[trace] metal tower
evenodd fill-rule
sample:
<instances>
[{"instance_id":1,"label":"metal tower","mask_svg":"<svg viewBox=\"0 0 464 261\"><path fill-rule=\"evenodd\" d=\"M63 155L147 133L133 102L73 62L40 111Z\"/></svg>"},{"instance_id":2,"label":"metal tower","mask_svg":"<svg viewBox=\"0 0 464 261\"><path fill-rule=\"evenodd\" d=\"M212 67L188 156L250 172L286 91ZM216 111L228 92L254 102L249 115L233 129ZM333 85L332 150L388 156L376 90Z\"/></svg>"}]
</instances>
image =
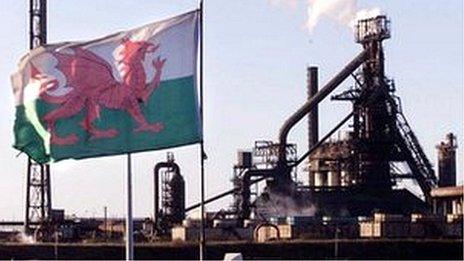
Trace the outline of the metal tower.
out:
<instances>
[{"instance_id":1,"label":"metal tower","mask_svg":"<svg viewBox=\"0 0 464 261\"><path fill-rule=\"evenodd\" d=\"M356 41L361 44L368 53L367 58L359 72L353 75L356 83L353 88L332 97L335 100L347 100L353 102L353 141L356 152L352 161L356 163L358 184L379 191L391 190L398 180L409 179L416 180L426 199L428 199L430 190L437 185L437 181L432 166L402 112L400 98L395 95L395 86L393 81L385 76L384 55L382 44L383 40L390 38L390 22L385 15L359 20L356 29ZM392 170L395 163L406 162L411 173L393 173Z\"/></svg>"},{"instance_id":2,"label":"metal tower","mask_svg":"<svg viewBox=\"0 0 464 261\"><path fill-rule=\"evenodd\" d=\"M38 164L29 157L27 167L26 207L25 220L25 232L29 234L40 232L40 235L35 235L42 238L44 230L51 221L51 202L50 179L50 165ZM29 0L30 7L29 25L30 33L30 49L32 49L46 43L46 7L47 5L46 0Z\"/></svg>"}]
</instances>

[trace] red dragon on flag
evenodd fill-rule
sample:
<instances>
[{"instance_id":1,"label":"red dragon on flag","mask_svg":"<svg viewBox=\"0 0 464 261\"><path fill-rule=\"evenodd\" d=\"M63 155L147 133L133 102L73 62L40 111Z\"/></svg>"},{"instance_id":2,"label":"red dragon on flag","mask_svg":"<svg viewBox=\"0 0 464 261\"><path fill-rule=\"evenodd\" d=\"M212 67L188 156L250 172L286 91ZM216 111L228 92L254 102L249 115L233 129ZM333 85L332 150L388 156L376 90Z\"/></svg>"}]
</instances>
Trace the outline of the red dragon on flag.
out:
<instances>
[{"instance_id":1,"label":"red dragon on flag","mask_svg":"<svg viewBox=\"0 0 464 261\"><path fill-rule=\"evenodd\" d=\"M142 63L148 53L155 52L160 46L144 41L132 41L125 37L121 42L122 48L120 55L121 59L119 62L122 66L122 83L113 77L111 65L106 61L92 52L80 47L71 48L72 53L51 53L58 61L56 68L64 74L66 78L67 85L73 87L71 91L61 96L50 95L49 92L55 90L59 85L58 79L50 79L43 82L40 87L39 95L44 101L61 105L54 110L46 114L43 118L51 135L51 144L68 145L74 144L78 141L78 137L75 133L62 138L56 134L56 121L73 116L85 109L86 115L80 124L84 130L91 134L93 138L110 138L117 135L117 131L113 129L102 130L95 127L92 123L100 117L100 111L102 107L127 111L139 126L134 131L145 131L158 132L162 130L164 125L160 122L148 123L141 110L140 103L146 102L154 90L159 86L162 70L166 60L159 57L151 62L156 73L151 82L146 83L147 77ZM31 65L31 77L39 80L44 77L37 68Z\"/></svg>"},{"instance_id":2,"label":"red dragon on flag","mask_svg":"<svg viewBox=\"0 0 464 261\"><path fill-rule=\"evenodd\" d=\"M13 147L25 153L38 163L49 163L71 158L80 159L170 148L198 143L202 140L202 124L198 106L197 71L199 20L200 14L197 9L174 17L87 41L73 41L47 44L36 48L24 55L19 62L17 71L12 74L12 88L15 100L14 142Z\"/></svg>"}]
</instances>

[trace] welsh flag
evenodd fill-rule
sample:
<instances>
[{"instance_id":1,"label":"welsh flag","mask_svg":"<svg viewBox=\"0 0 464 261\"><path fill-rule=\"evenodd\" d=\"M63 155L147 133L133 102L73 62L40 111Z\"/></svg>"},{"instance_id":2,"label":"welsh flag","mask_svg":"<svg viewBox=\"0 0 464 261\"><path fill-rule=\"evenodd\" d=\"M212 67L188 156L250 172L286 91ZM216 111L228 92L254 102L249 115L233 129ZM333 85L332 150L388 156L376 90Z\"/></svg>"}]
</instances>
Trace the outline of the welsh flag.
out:
<instances>
[{"instance_id":1,"label":"welsh flag","mask_svg":"<svg viewBox=\"0 0 464 261\"><path fill-rule=\"evenodd\" d=\"M16 116L14 128L15 139L14 148L24 152L39 163L43 163L71 158L77 159L167 148L196 143L202 139L201 126L199 115L196 84L198 28L199 12L195 11L132 30L118 33L88 42L67 42L42 46L33 50L21 59L18 70L12 77L12 82L16 105Z\"/></svg>"}]
</instances>

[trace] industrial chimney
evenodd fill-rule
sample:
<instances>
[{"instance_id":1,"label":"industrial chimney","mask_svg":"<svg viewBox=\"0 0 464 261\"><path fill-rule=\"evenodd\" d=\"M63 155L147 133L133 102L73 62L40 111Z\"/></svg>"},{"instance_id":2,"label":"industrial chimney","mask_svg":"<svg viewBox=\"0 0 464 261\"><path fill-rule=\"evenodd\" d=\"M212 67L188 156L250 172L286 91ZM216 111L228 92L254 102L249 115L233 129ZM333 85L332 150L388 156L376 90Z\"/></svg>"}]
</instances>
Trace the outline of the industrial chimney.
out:
<instances>
[{"instance_id":1,"label":"industrial chimney","mask_svg":"<svg viewBox=\"0 0 464 261\"><path fill-rule=\"evenodd\" d=\"M319 138L318 131L318 106L316 105L312 111L308 115L308 149L310 149L317 143ZM308 100L312 98L318 91L318 68L312 66L307 68L307 92Z\"/></svg>"},{"instance_id":2,"label":"industrial chimney","mask_svg":"<svg viewBox=\"0 0 464 261\"><path fill-rule=\"evenodd\" d=\"M456 137L452 132L446 135L446 140L442 142L435 147L438 149L438 175L439 179L438 184L439 187L456 186L456 147L457 149L456 141Z\"/></svg>"},{"instance_id":3,"label":"industrial chimney","mask_svg":"<svg viewBox=\"0 0 464 261\"><path fill-rule=\"evenodd\" d=\"M308 115L308 150L309 150L318 143L319 138L318 131L318 106L316 105L310 112ZM318 91L318 68L313 66L307 67L307 97L309 101ZM315 169L310 167L309 172L309 185L314 187L315 183L315 172L311 169Z\"/></svg>"}]
</instances>

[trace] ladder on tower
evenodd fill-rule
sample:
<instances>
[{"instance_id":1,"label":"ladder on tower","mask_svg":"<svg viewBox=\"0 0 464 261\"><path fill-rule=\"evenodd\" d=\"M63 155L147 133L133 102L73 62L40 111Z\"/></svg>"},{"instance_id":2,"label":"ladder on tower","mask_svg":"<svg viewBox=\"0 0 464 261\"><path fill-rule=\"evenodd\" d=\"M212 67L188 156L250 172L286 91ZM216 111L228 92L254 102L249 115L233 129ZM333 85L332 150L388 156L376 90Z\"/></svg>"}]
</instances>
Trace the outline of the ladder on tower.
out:
<instances>
[{"instance_id":1,"label":"ladder on tower","mask_svg":"<svg viewBox=\"0 0 464 261\"><path fill-rule=\"evenodd\" d=\"M431 164L418 141L418 140L411 128L402 112L399 109L396 114L397 118L396 125L399 135L400 144L399 145L401 149L407 158L407 162L420 187L426 197L427 197L431 189L437 185L437 179Z\"/></svg>"}]
</instances>

